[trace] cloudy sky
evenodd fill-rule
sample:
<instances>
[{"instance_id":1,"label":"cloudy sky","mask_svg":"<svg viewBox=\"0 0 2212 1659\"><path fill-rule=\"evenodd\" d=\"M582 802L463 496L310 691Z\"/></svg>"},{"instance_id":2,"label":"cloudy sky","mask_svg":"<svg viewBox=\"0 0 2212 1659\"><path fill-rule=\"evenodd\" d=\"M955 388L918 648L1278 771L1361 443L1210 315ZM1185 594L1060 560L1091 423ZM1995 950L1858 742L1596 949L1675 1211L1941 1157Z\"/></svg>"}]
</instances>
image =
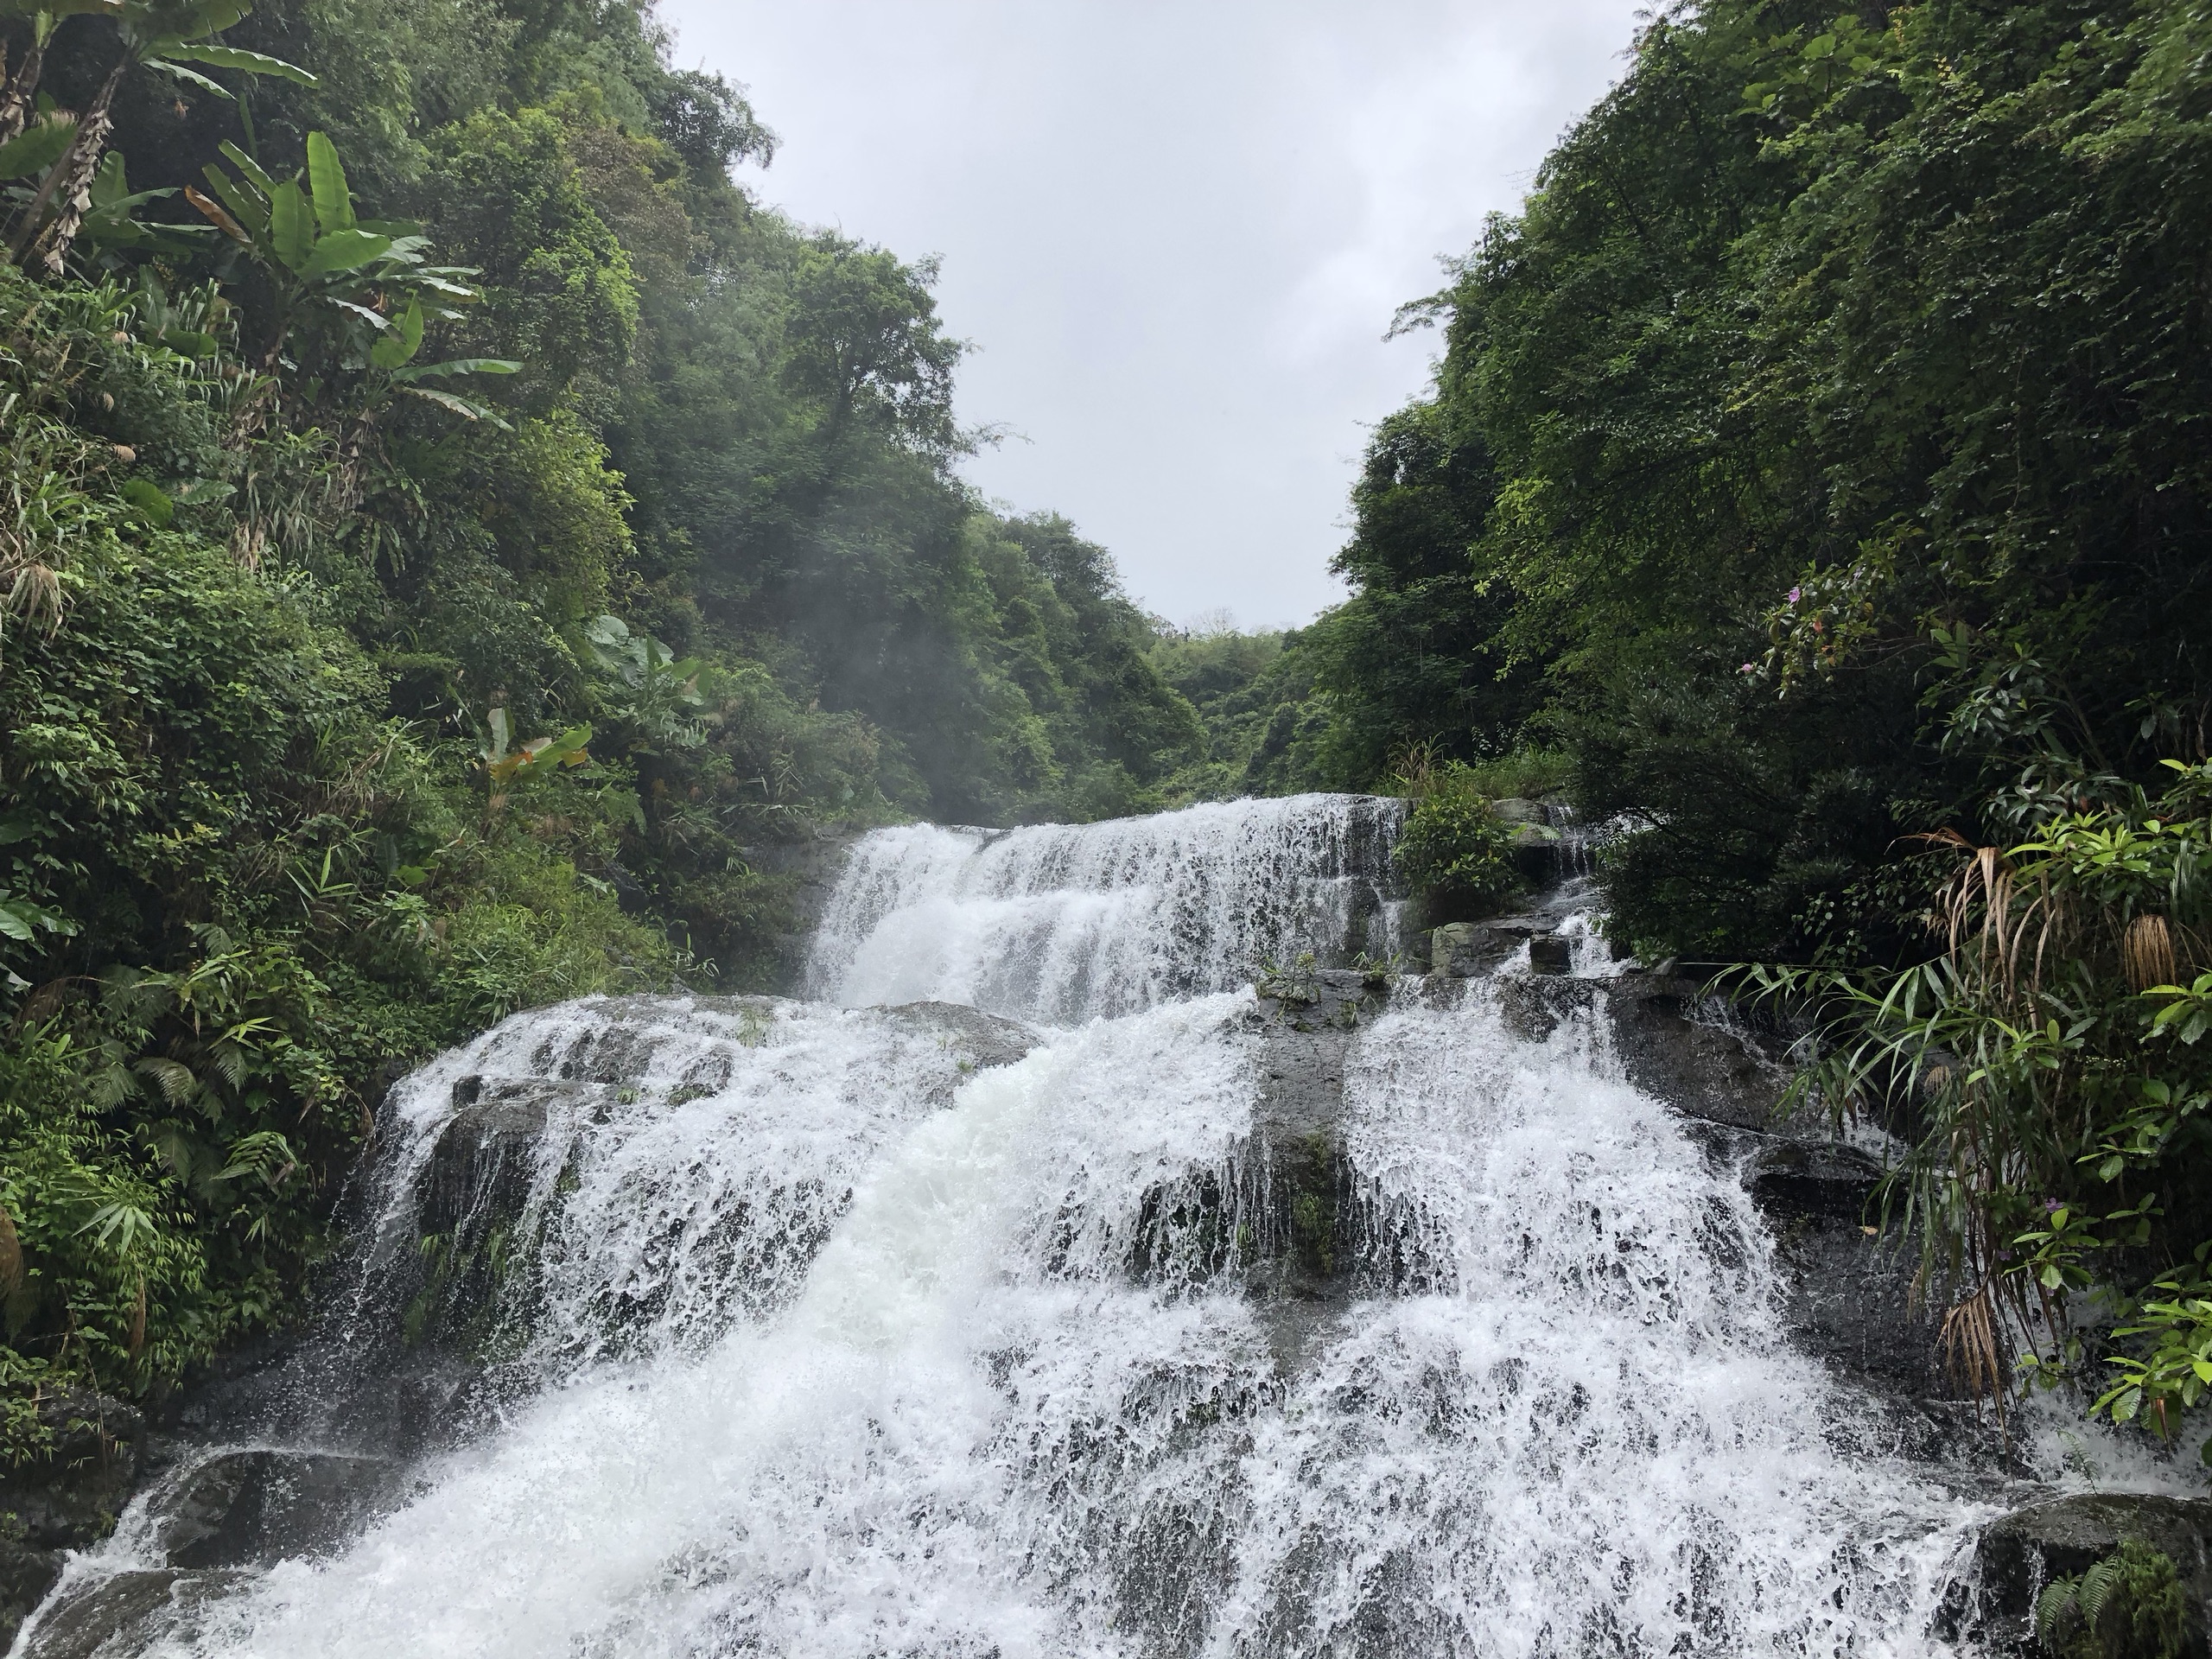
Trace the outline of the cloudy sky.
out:
<instances>
[{"instance_id":1,"label":"cloudy sky","mask_svg":"<svg viewBox=\"0 0 2212 1659\"><path fill-rule=\"evenodd\" d=\"M1516 206L1551 142L1621 73L1637 0L662 0L682 65L713 68L743 84L784 144L772 168L747 181L792 215L912 256L941 255L940 307L950 332L976 345L961 376L961 418L1004 426L1010 435L965 468L985 493L1018 511L1057 509L1113 550L1135 598L1178 623L1225 608L1246 626L1302 622L1342 594L1326 565L1344 537L1347 493L1368 427L1422 385L1434 336L1382 340L1396 306L1441 285L1438 257L1470 246L1486 213Z\"/></svg>"}]
</instances>

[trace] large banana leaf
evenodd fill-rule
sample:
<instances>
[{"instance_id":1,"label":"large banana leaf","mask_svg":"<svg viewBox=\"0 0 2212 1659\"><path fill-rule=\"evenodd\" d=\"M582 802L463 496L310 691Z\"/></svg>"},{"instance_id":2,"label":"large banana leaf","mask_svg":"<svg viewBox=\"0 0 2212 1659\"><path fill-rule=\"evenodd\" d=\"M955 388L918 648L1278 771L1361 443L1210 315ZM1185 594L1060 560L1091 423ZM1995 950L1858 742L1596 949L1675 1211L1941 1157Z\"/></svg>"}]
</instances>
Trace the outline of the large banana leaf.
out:
<instances>
[{"instance_id":1,"label":"large banana leaf","mask_svg":"<svg viewBox=\"0 0 2212 1659\"><path fill-rule=\"evenodd\" d=\"M240 48L171 39L157 42L149 50L148 57L200 63L257 74L273 75L305 86L317 85L317 77L304 69L281 59Z\"/></svg>"},{"instance_id":2,"label":"large banana leaf","mask_svg":"<svg viewBox=\"0 0 2212 1659\"><path fill-rule=\"evenodd\" d=\"M269 229L269 212L266 196L257 197L253 192L241 187L219 168L211 163L203 168L203 175L234 220L255 235L266 236Z\"/></svg>"},{"instance_id":3,"label":"large banana leaf","mask_svg":"<svg viewBox=\"0 0 2212 1659\"><path fill-rule=\"evenodd\" d=\"M311 251L303 264L294 267L303 279L308 280L359 268L389 251L391 239L357 229L345 229L328 233L314 242Z\"/></svg>"},{"instance_id":4,"label":"large banana leaf","mask_svg":"<svg viewBox=\"0 0 2212 1659\"><path fill-rule=\"evenodd\" d=\"M0 179L41 175L67 153L78 130L73 121L49 121L33 124L12 140L0 146Z\"/></svg>"},{"instance_id":5,"label":"large banana leaf","mask_svg":"<svg viewBox=\"0 0 2212 1659\"><path fill-rule=\"evenodd\" d=\"M315 240L309 207L305 194L295 181L286 180L279 184L270 196L270 237L271 246L279 259L295 273L302 272L312 256Z\"/></svg>"},{"instance_id":6,"label":"large banana leaf","mask_svg":"<svg viewBox=\"0 0 2212 1659\"><path fill-rule=\"evenodd\" d=\"M344 171L334 145L322 131L310 131L306 144L308 173L316 218L322 234L327 238L355 229L356 222ZM385 238L385 246L390 247L390 238Z\"/></svg>"},{"instance_id":7,"label":"large banana leaf","mask_svg":"<svg viewBox=\"0 0 2212 1659\"><path fill-rule=\"evenodd\" d=\"M254 158L226 138L219 143L219 151L236 167L245 178L265 199L275 191L276 182Z\"/></svg>"}]
</instances>

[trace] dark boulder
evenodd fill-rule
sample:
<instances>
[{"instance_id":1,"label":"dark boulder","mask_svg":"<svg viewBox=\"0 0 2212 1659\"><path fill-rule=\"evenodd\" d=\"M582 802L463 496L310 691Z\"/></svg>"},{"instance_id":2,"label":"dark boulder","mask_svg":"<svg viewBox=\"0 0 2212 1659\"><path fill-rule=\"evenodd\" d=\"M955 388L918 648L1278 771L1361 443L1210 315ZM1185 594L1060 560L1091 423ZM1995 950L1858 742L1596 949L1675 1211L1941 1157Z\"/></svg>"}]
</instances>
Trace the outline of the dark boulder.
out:
<instances>
[{"instance_id":1,"label":"dark boulder","mask_svg":"<svg viewBox=\"0 0 2212 1659\"><path fill-rule=\"evenodd\" d=\"M1993 1653L2026 1656L2041 1650L2033 1633L2036 1605L2045 1586L2058 1579L2077 1575L2131 1539L2148 1544L2166 1554L2175 1565L2190 1612L2183 1653L2198 1659L2209 1654L2207 1610L2212 1600L2212 1502L2161 1495L2093 1493L2050 1499L2015 1511L1986 1527L1980 1535L1968 1578L1953 1586L1942 1633Z\"/></svg>"},{"instance_id":2,"label":"dark boulder","mask_svg":"<svg viewBox=\"0 0 2212 1659\"><path fill-rule=\"evenodd\" d=\"M1788 1068L1757 1032L1727 1021L1725 1008L1701 997L1696 982L1656 974L1633 974L1604 982L1617 1052L1630 1082L1687 1116L1745 1128L1770 1129L1789 1078Z\"/></svg>"},{"instance_id":3,"label":"dark boulder","mask_svg":"<svg viewBox=\"0 0 2212 1659\"><path fill-rule=\"evenodd\" d=\"M155 1534L168 1566L193 1569L269 1565L283 1558L320 1553L352 1535L391 1493L397 1477L396 1465L383 1458L322 1452L253 1449L220 1452L192 1469L162 1500Z\"/></svg>"},{"instance_id":4,"label":"dark boulder","mask_svg":"<svg viewBox=\"0 0 2212 1659\"><path fill-rule=\"evenodd\" d=\"M89 1546L108 1534L130 1497L138 1473L143 1424L139 1412L122 1402L87 1390L65 1388L43 1394L35 1408L40 1427L50 1439L44 1454L0 1470L0 1644L10 1641L25 1617L50 1590L61 1572L63 1552Z\"/></svg>"},{"instance_id":5,"label":"dark boulder","mask_svg":"<svg viewBox=\"0 0 2212 1659\"><path fill-rule=\"evenodd\" d=\"M38 1548L78 1548L106 1535L129 1497L137 1478L143 1422L139 1412L126 1403L86 1389L65 1389L45 1393L36 1403L37 1421L51 1440L43 1455L0 1471L0 1511L13 1515L19 1541Z\"/></svg>"},{"instance_id":6,"label":"dark boulder","mask_svg":"<svg viewBox=\"0 0 2212 1659\"><path fill-rule=\"evenodd\" d=\"M1573 969L1573 947L1570 938L1554 933L1546 932L1533 935L1529 941L1530 970L1535 974L1556 976L1570 974Z\"/></svg>"},{"instance_id":7,"label":"dark boulder","mask_svg":"<svg viewBox=\"0 0 2212 1659\"><path fill-rule=\"evenodd\" d=\"M1880 1162L1865 1151L1830 1141L1777 1140L1766 1141L1749 1160L1743 1174L1744 1185L1770 1218L1783 1223L1806 1216L1856 1223L1868 1222L1867 1207L1885 1172Z\"/></svg>"},{"instance_id":8,"label":"dark boulder","mask_svg":"<svg viewBox=\"0 0 2212 1659\"><path fill-rule=\"evenodd\" d=\"M809 833L790 841L760 843L742 849L744 858L754 874L766 878L765 928L767 942L755 960L743 964L747 982L779 994L792 994L800 987L819 920L833 895L858 837L849 835Z\"/></svg>"},{"instance_id":9,"label":"dark boulder","mask_svg":"<svg viewBox=\"0 0 2212 1659\"><path fill-rule=\"evenodd\" d=\"M22 1659L108 1659L109 1656L142 1653L159 1641L190 1642L196 1612L211 1598L233 1587L242 1575L230 1572L194 1573L173 1569L134 1569L69 1586L45 1610L24 1643Z\"/></svg>"}]
</instances>

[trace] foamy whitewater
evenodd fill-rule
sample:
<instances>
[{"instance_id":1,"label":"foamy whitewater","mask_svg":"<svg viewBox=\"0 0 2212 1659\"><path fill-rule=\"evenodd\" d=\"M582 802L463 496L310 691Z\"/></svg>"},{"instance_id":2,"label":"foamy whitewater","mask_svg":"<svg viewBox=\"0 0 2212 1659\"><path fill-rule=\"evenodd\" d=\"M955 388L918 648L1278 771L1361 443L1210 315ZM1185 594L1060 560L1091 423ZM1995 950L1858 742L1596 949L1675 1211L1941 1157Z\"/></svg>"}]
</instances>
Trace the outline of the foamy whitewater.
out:
<instances>
[{"instance_id":1,"label":"foamy whitewater","mask_svg":"<svg viewBox=\"0 0 2212 1659\"><path fill-rule=\"evenodd\" d=\"M1908 1655L1929 1649L1929 1618L1981 1508L1880 1453L1873 1411L1784 1340L1770 1239L1745 1196L1610 1058L1602 1016L1582 1013L1539 1043L1511 1036L1494 982L1402 991L1351 1039L1341 1132L1350 1183L1414 1271L1344 1301L1287 1360L1238 1272L1200 1273L1157 1237L1161 1191L1229 1191L1262 1108L1262 1047L1249 981L1266 963L1392 950L1389 804L1318 796L1080 828L881 830L861 842L827 913L804 1003L679 998L589 1001L521 1015L410 1078L391 1103L347 1340L389 1342L377 1278L415 1243L432 1150L466 1078L560 1083L524 1173L530 1258L505 1291L501 1405L461 1445L423 1463L404 1502L334 1551L194 1587L149 1652L413 1659L697 1656L1285 1656ZM959 1001L1052 1027L1025 1059L977 1070L922 1022L872 1004ZM160 1563L159 1490L64 1586Z\"/></svg>"}]
</instances>

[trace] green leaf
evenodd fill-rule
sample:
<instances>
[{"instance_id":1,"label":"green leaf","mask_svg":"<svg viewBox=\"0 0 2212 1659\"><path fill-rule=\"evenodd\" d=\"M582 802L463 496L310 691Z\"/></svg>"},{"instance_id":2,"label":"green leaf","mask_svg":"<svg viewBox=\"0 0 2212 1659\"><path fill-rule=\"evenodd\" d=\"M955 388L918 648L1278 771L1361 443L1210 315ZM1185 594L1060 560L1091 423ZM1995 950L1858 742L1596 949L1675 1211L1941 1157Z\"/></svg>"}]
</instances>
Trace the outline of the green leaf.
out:
<instances>
[{"instance_id":1,"label":"green leaf","mask_svg":"<svg viewBox=\"0 0 2212 1659\"><path fill-rule=\"evenodd\" d=\"M372 366L389 371L402 368L420 347L425 325L419 299L410 299L407 310L397 318L385 336L377 341L369 356Z\"/></svg>"},{"instance_id":2,"label":"green leaf","mask_svg":"<svg viewBox=\"0 0 2212 1659\"><path fill-rule=\"evenodd\" d=\"M16 137L0 146L0 179L41 175L67 152L78 130L74 122L50 121L30 125Z\"/></svg>"},{"instance_id":3,"label":"green leaf","mask_svg":"<svg viewBox=\"0 0 2212 1659\"><path fill-rule=\"evenodd\" d=\"M310 280L356 269L382 256L391 247L390 239L353 228L329 232L315 243L305 265L299 268L302 277Z\"/></svg>"},{"instance_id":4,"label":"green leaf","mask_svg":"<svg viewBox=\"0 0 2212 1659\"><path fill-rule=\"evenodd\" d=\"M280 183L270 197L270 239L277 257L295 272L303 271L315 250L315 238L308 200L296 181L288 180Z\"/></svg>"},{"instance_id":5,"label":"green leaf","mask_svg":"<svg viewBox=\"0 0 2212 1659\"><path fill-rule=\"evenodd\" d=\"M355 219L346 177L336 148L322 131L310 131L307 140L308 168L317 222L325 237L355 228ZM385 238L384 246L390 246L390 238Z\"/></svg>"},{"instance_id":6,"label":"green leaf","mask_svg":"<svg viewBox=\"0 0 2212 1659\"><path fill-rule=\"evenodd\" d=\"M410 382L426 378L439 378L469 373L512 374L518 372L523 365L516 360L475 358L448 360L435 364L417 365L405 370L396 378Z\"/></svg>"},{"instance_id":7,"label":"green leaf","mask_svg":"<svg viewBox=\"0 0 2212 1659\"><path fill-rule=\"evenodd\" d=\"M502 429L507 429L507 424L490 410L449 393L429 388L408 385L401 388L404 391L438 404L472 421L485 421Z\"/></svg>"},{"instance_id":8,"label":"green leaf","mask_svg":"<svg viewBox=\"0 0 2212 1659\"><path fill-rule=\"evenodd\" d=\"M208 42L182 42L167 47L164 56L262 75L275 75L308 87L318 84L317 77L296 65L265 54Z\"/></svg>"},{"instance_id":9,"label":"green leaf","mask_svg":"<svg viewBox=\"0 0 2212 1659\"><path fill-rule=\"evenodd\" d=\"M270 217L265 200L258 199L239 186L220 169L210 164L202 170L218 197L240 225L254 234L264 236L268 233Z\"/></svg>"},{"instance_id":10,"label":"green leaf","mask_svg":"<svg viewBox=\"0 0 2212 1659\"><path fill-rule=\"evenodd\" d=\"M176 79L221 98L227 101L235 101L234 94L213 79L165 58L149 57L143 60L144 67L168 75Z\"/></svg>"},{"instance_id":11,"label":"green leaf","mask_svg":"<svg viewBox=\"0 0 2212 1659\"><path fill-rule=\"evenodd\" d=\"M352 314L369 324L381 334L390 330L392 325L391 320L371 308L358 302L333 296L327 296L329 303L334 308Z\"/></svg>"},{"instance_id":12,"label":"green leaf","mask_svg":"<svg viewBox=\"0 0 2212 1659\"><path fill-rule=\"evenodd\" d=\"M219 152L235 165L247 180L265 199L272 195L276 188L276 181L251 156L227 139L219 143Z\"/></svg>"},{"instance_id":13,"label":"green leaf","mask_svg":"<svg viewBox=\"0 0 2212 1659\"><path fill-rule=\"evenodd\" d=\"M134 478L123 483L120 493L134 509L134 516L157 528L168 526L174 517L174 505L168 496L149 480Z\"/></svg>"}]
</instances>

